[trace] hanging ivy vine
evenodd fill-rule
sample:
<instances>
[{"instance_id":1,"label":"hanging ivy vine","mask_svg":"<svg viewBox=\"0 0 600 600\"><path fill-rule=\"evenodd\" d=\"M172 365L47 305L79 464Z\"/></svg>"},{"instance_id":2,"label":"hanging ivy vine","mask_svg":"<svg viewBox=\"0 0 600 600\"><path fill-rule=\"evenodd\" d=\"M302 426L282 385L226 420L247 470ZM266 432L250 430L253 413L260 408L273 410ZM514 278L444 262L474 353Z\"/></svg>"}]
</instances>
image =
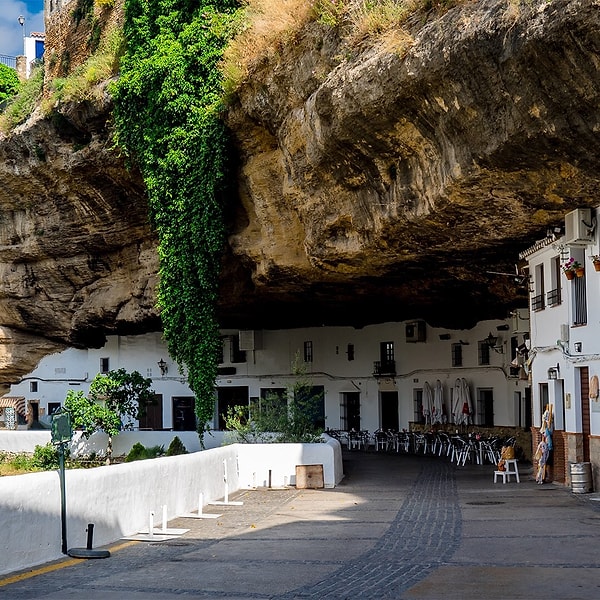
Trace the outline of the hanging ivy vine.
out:
<instances>
[{"instance_id":1,"label":"hanging ivy vine","mask_svg":"<svg viewBox=\"0 0 600 600\"><path fill-rule=\"evenodd\" d=\"M225 236L222 196L226 179L228 135L219 115L221 95L221 76L217 64L225 47L235 31L239 4L234 0L126 0L124 29L128 48L122 60L119 79L112 88L115 105L114 113L117 142L129 158L138 164L147 186L151 219L158 233L160 262L158 300L166 340L170 355L187 374L189 385L195 396L198 431L202 435L213 416L215 382L221 347L216 311L220 265Z\"/></svg>"}]
</instances>

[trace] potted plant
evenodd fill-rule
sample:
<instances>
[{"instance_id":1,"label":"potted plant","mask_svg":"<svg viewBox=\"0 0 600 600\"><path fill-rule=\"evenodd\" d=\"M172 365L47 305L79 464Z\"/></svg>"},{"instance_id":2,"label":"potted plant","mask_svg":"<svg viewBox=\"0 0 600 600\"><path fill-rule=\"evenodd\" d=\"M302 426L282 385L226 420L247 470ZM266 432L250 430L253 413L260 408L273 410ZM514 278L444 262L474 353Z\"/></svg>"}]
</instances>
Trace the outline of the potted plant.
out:
<instances>
[{"instance_id":1,"label":"potted plant","mask_svg":"<svg viewBox=\"0 0 600 600\"><path fill-rule=\"evenodd\" d=\"M572 257L566 262L562 266L563 270L567 279L572 280L575 276L582 277L584 274L584 269L582 265Z\"/></svg>"},{"instance_id":2,"label":"potted plant","mask_svg":"<svg viewBox=\"0 0 600 600\"><path fill-rule=\"evenodd\" d=\"M590 258L592 261L594 265L594 267L596 271L600 271L600 255L591 255Z\"/></svg>"}]
</instances>

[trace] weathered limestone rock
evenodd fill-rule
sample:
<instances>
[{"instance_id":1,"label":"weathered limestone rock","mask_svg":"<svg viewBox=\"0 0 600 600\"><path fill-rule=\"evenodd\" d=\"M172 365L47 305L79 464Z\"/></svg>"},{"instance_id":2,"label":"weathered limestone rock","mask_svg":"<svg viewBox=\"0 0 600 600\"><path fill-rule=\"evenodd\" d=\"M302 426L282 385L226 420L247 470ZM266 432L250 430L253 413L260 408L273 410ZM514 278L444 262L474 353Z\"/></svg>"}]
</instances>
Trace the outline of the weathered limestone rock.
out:
<instances>
[{"instance_id":1,"label":"weathered limestone rock","mask_svg":"<svg viewBox=\"0 0 600 600\"><path fill-rule=\"evenodd\" d=\"M262 62L249 77L228 117L241 154L240 191L248 222L231 237L232 250L252 267L252 295L265 302L264 320L272 311L271 299L284 301L288 310L301 320L327 323L340 320L358 324L363 320L420 316L441 324L469 325L479 318L504 315L509 305L525 301L525 289L516 289L511 278L488 275L487 271L513 272L519 250L539 238L571 208L597 203L599 100L598 48L600 43L598 3L586 0L509 4L493 0L460 5L439 18L411 26L412 43L401 32L392 33L376 45L352 54L330 30L314 23L276 55Z\"/></svg>"},{"instance_id":2,"label":"weathered limestone rock","mask_svg":"<svg viewBox=\"0 0 600 600\"><path fill-rule=\"evenodd\" d=\"M0 324L9 334L1 335L0 384L15 380L18 375L28 372L46 354L62 349L67 345L82 347L102 346L108 333L145 331L160 325L154 303L158 263L155 237L149 225L144 188L139 176L128 171L108 140L106 125L109 105L96 107L83 106L71 114L57 114L49 119L36 119L13 134L0 140Z\"/></svg>"}]
</instances>

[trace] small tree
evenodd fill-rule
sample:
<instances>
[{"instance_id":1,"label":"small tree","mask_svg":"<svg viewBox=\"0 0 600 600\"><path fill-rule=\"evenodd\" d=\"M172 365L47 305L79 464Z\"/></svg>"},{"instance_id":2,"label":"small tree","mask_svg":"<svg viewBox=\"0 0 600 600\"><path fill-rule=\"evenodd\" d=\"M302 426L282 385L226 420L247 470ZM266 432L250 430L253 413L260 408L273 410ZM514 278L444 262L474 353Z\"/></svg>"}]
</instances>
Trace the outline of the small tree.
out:
<instances>
[{"instance_id":1,"label":"small tree","mask_svg":"<svg viewBox=\"0 0 600 600\"><path fill-rule=\"evenodd\" d=\"M306 374L306 367L297 357L291 369L298 378L294 385L281 396L274 394L267 394L266 398L254 401L247 405L230 407L225 418L226 427L231 430L236 441L247 443L292 442L312 443L320 441L323 430L321 423L323 416L321 412L322 400L322 393L314 393Z\"/></svg>"},{"instance_id":2,"label":"small tree","mask_svg":"<svg viewBox=\"0 0 600 600\"><path fill-rule=\"evenodd\" d=\"M3 64L0 64L0 110L4 102L17 94L20 86L20 82L15 70Z\"/></svg>"},{"instance_id":3,"label":"small tree","mask_svg":"<svg viewBox=\"0 0 600 600\"><path fill-rule=\"evenodd\" d=\"M129 373L124 369L110 371L106 374L98 374L91 383L89 393L87 397L81 392L76 392L69 390L65 402L65 407L71 414L71 419L73 427L82 429L84 437L89 438L95 431L102 430L108 435L107 458L107 463L111 463L112 455L112 438L124 429L132 429L134 420L143 415L148 405L155 402L155 394L151 387L151 379L142 377L140 373L136 371Z\"/></svg>"}]
</instances>

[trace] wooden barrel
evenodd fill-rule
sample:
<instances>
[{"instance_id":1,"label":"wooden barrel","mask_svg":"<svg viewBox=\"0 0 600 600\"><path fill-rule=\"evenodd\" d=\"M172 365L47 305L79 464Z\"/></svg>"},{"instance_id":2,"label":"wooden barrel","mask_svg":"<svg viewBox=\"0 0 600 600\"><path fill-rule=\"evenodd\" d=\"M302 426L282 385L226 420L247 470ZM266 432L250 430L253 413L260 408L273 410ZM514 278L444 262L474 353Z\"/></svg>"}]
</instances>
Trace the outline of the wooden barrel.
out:
<instances>
[{"instance_id":1,"label":"wooden barrel","mask_svg":"<svg viewBox=\"0 0 600 600\"><path fill-rule=\"evenodd\" d=\"M573 493L588 493L592 491L593 484L592 479L591 462L585 462L583 463L577 463L571 464L571 484Z\"/></svg>"}]
</instances>

